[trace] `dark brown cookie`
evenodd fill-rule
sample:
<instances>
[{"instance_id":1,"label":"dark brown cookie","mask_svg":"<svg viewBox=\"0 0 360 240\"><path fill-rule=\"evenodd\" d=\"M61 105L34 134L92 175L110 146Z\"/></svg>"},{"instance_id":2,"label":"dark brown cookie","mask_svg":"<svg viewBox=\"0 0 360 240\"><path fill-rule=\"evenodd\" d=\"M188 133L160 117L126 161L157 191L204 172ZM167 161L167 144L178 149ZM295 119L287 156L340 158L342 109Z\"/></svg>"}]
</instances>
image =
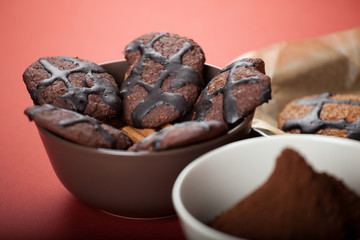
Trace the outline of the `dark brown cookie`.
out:
<instances>
[{"instance_id":1,"label":"dark brown cookie","mask_svg":"<svg viewBox=\"0 0 360 240\"><path fill-rule=\"evenodd\" d=\"M125 56L129 66L125 79L121 87L121 95L123 100L124 120L127 124L139 128L155 128L171 122L184 115L191 109L197 98L203 86L202 73L205 57L203 52L199 45L192 40L175 34L161 33L150 33L142 36L131 43L125 48Z\"/></svg>"},{"instance_id":2,"label":"dark brown cookie","mask_svg":"<svg viewBox=\"0 0 360 240\"><path fill-rule=\"evenodd\" d=\"M142 150L155 151L167 150L170 149L187 146L193 144L205 141L216 137L226 133L228 129L227 124L221 121L186 121L188 122L177 123L170 127L165 128L159 131L148 136L139 142L133 145L129 150L138 151Z\"/></svg>"},{"instance_id":3,"label":"dark brown cookie","mask_svg":"<svg viewBox=\"0 0 360 240\"><path fill-rule=\"evenodd\" d=\"M308 96L294 100L285 106L278 116L278 127L286 132L293 133L302 133L328 135L353 139L360 140L360 96L354 95L345 95L326 93L314 96Z\"/></svg>"},{"instance_id":4,"label":"dark brown cookie","mask_svg":"<svg viewBox=\"0 0 360 240\"><path fill-rule=\"evenodd\" d=\"M265 73L263 60L256 58L252 59L248 58L239 60L229 65L220 71L207 85L200 95L192 113L191 114L191 118L195 120L215 120L224 121L229 124L233 124L244 118L258 106L271 99L271 80Z\"/></svg>"},{"instance_id":5,"label":"dark brown cookie","mask_svg":"<svg viewBox=\"0 0 360 240\"><path fill-rule=\"evenodd\" d=\"M29 66L23 74L23 79L35 105L42 105L46 103L63 108L86 114L98 119L103 120L111 118L119 114L121 107L121 102L119 90L113 77L109 74L100 66L91 62L77 58L60 56L58 57L49 57L41 58Z\"/></svg>"},{"instance_id":6,"label":"dark brown cookie","mask_svg":"<svg viewBox=\"0 0 360 240\"><path fill-rule=\"evenodd\" d=\"M101 122L95 118L89 117L73 111L56 107L48 104L30 107L25 110L25 114L29 117L30 120L34 120L37 124L64 138L82 145L91 147L100 148L127 149L132 143L129 137L119 130Z\"/></svg>"}]
</instances>

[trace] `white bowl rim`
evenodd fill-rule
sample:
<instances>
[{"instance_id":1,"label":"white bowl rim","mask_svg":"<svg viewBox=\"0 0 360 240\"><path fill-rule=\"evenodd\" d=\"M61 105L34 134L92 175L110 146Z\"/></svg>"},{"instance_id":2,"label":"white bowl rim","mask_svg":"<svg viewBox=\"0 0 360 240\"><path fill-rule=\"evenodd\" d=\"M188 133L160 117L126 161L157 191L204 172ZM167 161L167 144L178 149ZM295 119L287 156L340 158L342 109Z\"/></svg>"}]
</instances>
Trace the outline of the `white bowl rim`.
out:
<instances>
[{"instance_id":1,"label":"white bowl rim","mask_svg":"<svg viewBox=\"0 0 360 240\"><path fill-rule=\"evenodd\" d=\"M246 145L253 144L257 142L270 142L284 139L282 140L289 142L293 142L299 140L305 140L317 142L324 142L350 145L356 147L360 147L360 141L331 136L308 134L286 134L282 135L276 135L268 137L260 137L252 138L234 142L220 147L204 154L199 157L187 165L178 176L174 184L172 192L172 199L173 203L176 213L190 225L195 229L200 232L204 235L213 237L215 239L221 239L236 240L243 239L222 232L212 228L194 217L184 206L181 198L181 194L182 184L189 172L190 172L199 165L203 162L220 152L225 152L232 149L242 145Z\"/></svg>"}]
</instances>

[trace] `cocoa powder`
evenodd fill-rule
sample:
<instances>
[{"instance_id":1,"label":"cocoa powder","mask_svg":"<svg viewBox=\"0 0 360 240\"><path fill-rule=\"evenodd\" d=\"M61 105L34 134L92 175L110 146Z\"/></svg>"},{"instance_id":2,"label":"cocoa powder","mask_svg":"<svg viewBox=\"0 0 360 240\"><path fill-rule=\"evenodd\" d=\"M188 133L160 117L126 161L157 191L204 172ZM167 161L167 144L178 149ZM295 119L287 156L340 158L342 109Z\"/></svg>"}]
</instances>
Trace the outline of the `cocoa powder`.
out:
<instances>
[{"instance_id":1,"label":"cocoa powder","mask_svg":"<svg viewBox=\"0 0 360 240\"><path fill-rule=\"evenodd\" d=\"M267 181L259 188L234 206L217 217L209 226L229 234L250 239L356 239L360 237L360 198L340 181L325 173L317 173L306 163L305 159L294 150L288 148L283 150L276 162L276 167Z\"/></svg>"}]
</instances>

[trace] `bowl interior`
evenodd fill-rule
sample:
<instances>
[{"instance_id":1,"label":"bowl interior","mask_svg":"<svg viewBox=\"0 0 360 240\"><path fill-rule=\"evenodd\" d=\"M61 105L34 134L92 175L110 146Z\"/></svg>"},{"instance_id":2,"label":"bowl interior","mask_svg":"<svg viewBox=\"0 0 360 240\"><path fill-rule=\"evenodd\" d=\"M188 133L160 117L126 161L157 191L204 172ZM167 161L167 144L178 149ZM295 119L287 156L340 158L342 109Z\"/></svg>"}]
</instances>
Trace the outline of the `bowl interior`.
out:
<instances>
[{"instance_id":1,"label":"bowl interior","mask_svg":"<svg viewBox=\"0 0 360 240\"><path fill-rule=\"evenodd\" d=\"M203 145L208 145L207 151L199 150L203 153L214 148L228 143L246 138L249 134L251 129L252 120L254 116L254 112L251 112L243 121L228 131L225 135L209 141L202 143L196 144L182 148L170 150L165 152L177 154L178 151L186 151L184 152L198 151L195 149L201 149ZM128 67L127 61L123 60L118 60L120 61L115 61L101 64L101 66L105 68L106 71L114 77L118 84L122 83L126 72ZM221 69L220 68L209 64L204 64L203 73L203 79L206 85ZM127 152L126 155L131 154L135 155L139 153L131 153ZM126 152L124 151L116 151L119 152Z\"/></svg>"},{"instance_id":2,"label":"bowl interior","mask_svg":"<svg viewBox=\"0 0 360 240\"><path fill-rule=\"evenodd\" d=\"M179 154L185 154L191 152L204 153L215 148L231 142L247 138L251 130L252 120L254 116L254 112L252 112L241 122L232 128L224 135L208 141L199 143L184 147L158 152L146 152L148 151L133 152L120 150L102 149L90 149L86 147L79 146L79 151L99 151L104 154L110 154L132 156L137 156L152 155L156 156ZM127 61L123 60L119 60L100 64L106 71L114 77L118 84L122 83L126 72L128 67ZM205 82L209 82L221 69L218 67L208 64L204 64L203 74L203 78ZM40 127L39 131L44 131L44 129ZM55 139L58 136L54 135ZM48 134L52 134L50 131ZM77 144L69 142L71 144Z\"/></svg>"},{"instance_id":3,"label":"bowl interior","mask_svg":"<svg viewBox=\"0 0 360 240\"><path fill-rule=\"evenodd\" d=\"M284 147L290 147L298 151L316 171L325 171L339 179L360 195L360 180L359 176L360 162L358 157L360 153L360 142L332 137L308 135L283 135L264 138L247 139L224 146L202 156L187 166L178 177L173 190L173 199L176 210L185 226L185 232L196 232L206 239L216 236L225 239L232 239L227 235L219 232L205 225L222 212L230 207L264 183L272 172L275 165L275 161Z\"/></svg>"}]
</instances>

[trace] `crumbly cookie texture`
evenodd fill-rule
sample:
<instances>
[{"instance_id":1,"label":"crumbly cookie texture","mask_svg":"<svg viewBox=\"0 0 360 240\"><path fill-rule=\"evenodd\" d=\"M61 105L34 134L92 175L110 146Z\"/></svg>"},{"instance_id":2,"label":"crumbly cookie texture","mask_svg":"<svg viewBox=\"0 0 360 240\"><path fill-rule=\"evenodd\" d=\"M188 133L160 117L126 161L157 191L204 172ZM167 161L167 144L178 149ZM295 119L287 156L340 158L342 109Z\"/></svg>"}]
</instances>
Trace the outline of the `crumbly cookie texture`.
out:
<instances>
[{"instance_id":1,"label":"crumbly cookie texture","mask_svg":"<svg viewBox=\"0 0 360 240\"><path fill-rule=\"evenodd\" d=\"M198 44L192 40L175 34L163 33L150 33L142 36L135 40L126 47L125 52L125 57L129 65L126 77L121 87L121 94L123 102L123 113L124 122L131 126L138 128L156 128L173 121L183 116L191 109L203 87L202 72L205 59L204 53Z\"/></svg>"},{"instance_id":2,"label":"crumbly cookie texture","mask_svg":"<svg viewBox=\"0 0 360 240\"><path fill-rule=\"evenodd\" d=\"M199 97L190 117L195 120L217 120L224 121L229 124L234 124L241 120L254 110L258 106L271 99L271 79L265 73L265 64L260 58L246 58L245 59L241 59L229 65L220 71L207 85Z\"/></svg>"},{"instance_id":3,"label":"crumbly cookie texture","mask_svg":"<svg viewBox=\"0 0 360 240\"><path fill-rule=\"evenodd\" d=\"M23 74L23 80L32 99L35 105L49 104L74 111L91 116L100 120L104 120L119 116L121 109L121 101L119 89L114 78L104 70L101 66L89 61L72 57L59 56L55 57L47 57L41 58L29 66Z\"/></svg>"},{"instance_id":4,"label":"crumbly cookie texture","mask_svg":"<svg viewBox=\"0 0 360 240\"><path fill-rule=\"evenodd\" d=\"M294 100L285 106L278 116L278 127L286 132L293 133L302 133L327 135L360 140L360 96L355 95L323 93L319 95L306 96L302 98Z\"/></svg>"},{"instance_id":5,"label":"crumbly cookie texture","mask_svg":"<svg viewBox=\"0 0 360 240\"><path fill-rule=\"evenodd\" d=\"M45 104L41 106L33 106L26 109L25 114L38 125L68 140L85 146L97 148L107 148L124 150L132 145L132 141L126 134L121 131L94 118L69 110L52 106L54 105Z\"/></svg>"},{"instance_id":6,"label":"crumbly cookie texture","mask_svg":"<svg viewBox=\"0 0 360 240\"><path fill-rule=\"evenodd\" d=\"M158 151L171 149L181 147L187 146L193 144L199 143L216 137L226 133L228 129L228 125L221 121L214 121L190 121L174 124L173 126L165 128L159 131L148 136L142 140L132 146L129 150L136 151L146 150L149 151Z\"/></svg>"},{"instance_id":7,"label":"crumbly cookie texture","mask_svg":"<svg viewBox=\"0 0 360 240\"><path fill-rule=\"evenodd\" d=\"M207 140L224 133L224 129L232 128L240 123L261 104L268 101L271 97L270 78L266 75L264 62L257 58L248 58L237 61L226 67L210 81L204 82L203 75L205 55L200 46L192 39L172 33L152 32L141 36L126 46L124 52L128 66L124 78L115 79L101 66L89 61L75 57L58 56L41 58L29 66L23 74L23 79L37 112L42 105L44 110L37 114L31 114L29 108L24 112L39 125L67 139L87 146L126 149L132 144L137 144L130 150L135 151L145 150L156 151L179 147ZM98 146L98 139L86 141L77 139L79 134L91 138L90 133L101 135L103 142L112 142L113 129L119 130L125 136L123 145L116 146L102 143ZM61 119L55 119L58 114L81 120L72 120L65 129L71 129L84 124L90 129L88 133L79 133L73 129L77 136L71 136L71 131L64 130L65 126L60 126ZM169 125L176 125L176 130L169 132L177 138L171 139L160 137ZM149 144L149 135L156 136L156 143ZM194 129L194 134L184 130L181 125ZM54 120L47 116L47 112L54 112ZM212 133L205 131L206 127L212 129ZM51 119L48 124L43 118Z\"/></svg>"}]
</instances>

